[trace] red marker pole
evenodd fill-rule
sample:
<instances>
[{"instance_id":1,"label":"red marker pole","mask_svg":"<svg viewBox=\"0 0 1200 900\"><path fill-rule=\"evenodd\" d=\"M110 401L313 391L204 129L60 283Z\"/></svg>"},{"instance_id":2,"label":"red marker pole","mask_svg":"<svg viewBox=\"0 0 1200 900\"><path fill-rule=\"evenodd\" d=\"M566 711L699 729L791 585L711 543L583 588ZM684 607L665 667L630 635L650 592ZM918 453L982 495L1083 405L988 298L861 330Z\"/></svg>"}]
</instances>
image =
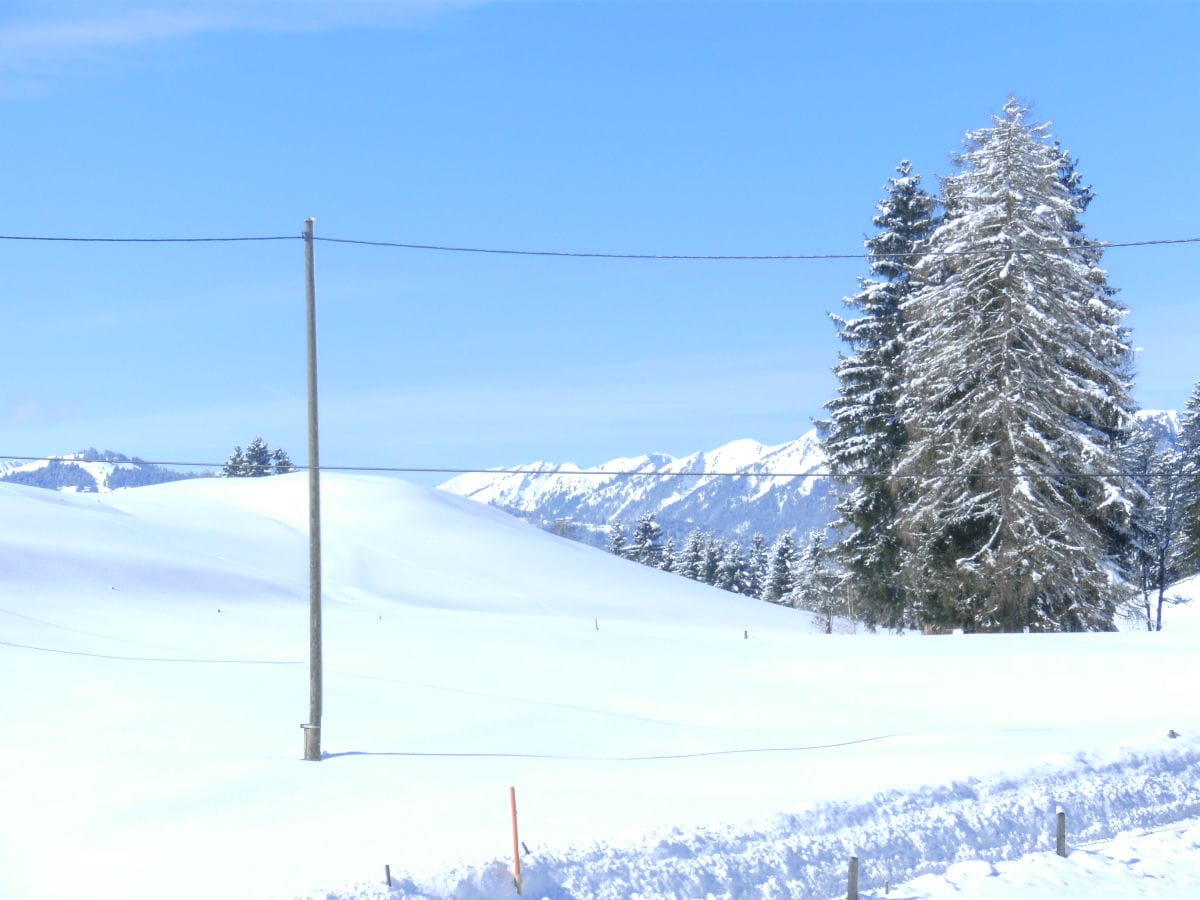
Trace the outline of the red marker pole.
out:
<instances>
[{"instance_id":1,"label":"red marker pole","mask_svg":"<svg viewBox=\"0 0 1200 900\"><path fill-rule=\"evenodd\" d=\"M510 787L510 801L513 839L514 877L514 882L518 895L522 894L522 882L519 839L518 835L517 814L515 787Z\"/></svg>"}]
</instances>

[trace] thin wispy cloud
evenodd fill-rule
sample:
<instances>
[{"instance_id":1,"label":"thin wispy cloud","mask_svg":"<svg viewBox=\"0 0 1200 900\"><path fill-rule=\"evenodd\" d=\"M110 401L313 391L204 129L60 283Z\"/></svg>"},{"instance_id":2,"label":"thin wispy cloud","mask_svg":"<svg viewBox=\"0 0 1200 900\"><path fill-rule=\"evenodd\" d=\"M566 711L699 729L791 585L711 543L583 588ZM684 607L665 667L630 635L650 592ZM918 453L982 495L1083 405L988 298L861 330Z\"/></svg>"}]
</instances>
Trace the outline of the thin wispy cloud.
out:
<instances>
[{"instance_id":1,"label":"thin wispy cloud","mask_svg":"<svg viewBox=\"0 0 1200 900\"><path fill-rule=\"evenodd\" d=\"M44 87L56 79L122 61L133 51L197 36L222 33L301 33L349 28L397 28L415 25L438 13L479 4L486 0L340 0L331 3L318 0L151 0L97 0L93 2L24 2L10 4L0 20L0 78L23 83L27 88Z\"/></svg>"},{"instance_id":2,"label":"thin wispy cloud","mask_svg":"<svg viewBox=\"0 0 1200 900\"><path fill-rule=\"evenodd\" d=\"M78 404L58 402L29 393L19 393L7 398L0 407L0 422L6 429L17 430L28 427L58 424L72 415L78 410Z\"/></svg>"}]
</instances>

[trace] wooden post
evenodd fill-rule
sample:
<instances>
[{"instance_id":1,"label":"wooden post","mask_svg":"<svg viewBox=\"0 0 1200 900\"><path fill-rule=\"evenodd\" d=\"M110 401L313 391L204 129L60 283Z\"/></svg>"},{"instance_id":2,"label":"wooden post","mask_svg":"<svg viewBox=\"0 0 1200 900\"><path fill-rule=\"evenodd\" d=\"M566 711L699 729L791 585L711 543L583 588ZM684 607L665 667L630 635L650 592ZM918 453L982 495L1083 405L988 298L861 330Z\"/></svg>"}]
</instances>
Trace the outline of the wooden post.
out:
<instances>
[{"instance_id":1,"label":"wooden post","mask_svg":"<svg viewBox=\"0 0 1200 900\"><path fill-rule=\"evenodd\" d=\"M314 219L305 219L304 233L306 277L308 422L308 448L309 488L310 634L309 660L310 680L310 705L309 720L304 729L305 740L304 760L321 761L322 679L321 585L321 554L318 421L317 392L314 242L313 231Z\"/></svg>"},{"instance_id":2,"label":"wooden post","mask_svg":"<svg viewBox=\"0 0 1200 900\"><path fill-rule=\"evenodd\" d=\"M1066 832L1066 813L1060 806L1057 811L1057 825L1056 846L1057 854L1061 857L1067 857Z\"/></svg>"},{"instance_id":3,"label":"wooden post","mask_svg":"<svg viewBox=\"0 0 1200 900\"><path fill-rule=\"evenodd\" d=\"M515 787L510 787L510 802L513 838L514 884L518 895L522 894L522 883L520 853L520 844L518 834L516 801L515 796Z\"/></svg>"},{"instance_id":4,"label":"wooden post","mask_svg":"<svg viewBox=\"0 0 1200 900\"><path fill-rule=\"evenodd\" d=\"M390 871L390 865L385 864L385 873L386 883L389 888L393 887L392 886L392 881Z\"/></svg>"},{"instance_id":5,"label":"wooden post","mask_svg":"<svg viewBox=\"0 0 1200 900\"><path fill-rule=\"evenodd\" d=\"M847 893L847 900L859 900L858 886L859 864L858 856L851 856L849 863L848 888Z\"/></svg>"}]
</instances>

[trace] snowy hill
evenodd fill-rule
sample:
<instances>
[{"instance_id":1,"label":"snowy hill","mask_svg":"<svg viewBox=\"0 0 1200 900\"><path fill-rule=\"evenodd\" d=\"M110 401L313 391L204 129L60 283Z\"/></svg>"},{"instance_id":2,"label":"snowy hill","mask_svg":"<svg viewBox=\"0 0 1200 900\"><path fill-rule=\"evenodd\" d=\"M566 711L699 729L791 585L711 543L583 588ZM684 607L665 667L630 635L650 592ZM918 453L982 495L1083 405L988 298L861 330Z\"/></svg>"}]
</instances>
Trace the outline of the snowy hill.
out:
<instances>
[{"instance_id":1,"label":"snowy hill","mask_svg":"<svg viewBox=\"0 0 1200 900\"><path fill-rule=\"evenodd\" d=\"M107 450L102 452L90 449L70 454L32 461L0 460L0 481L62 491L105 492L122 488L144 486L204 476L208 473L182 473Z\"/></svg>"},{"instance_id":2,"label":"snowy hill","mask_svg":"<svg viewBox=\"0 0 1200 900\"><path fill-rule=\"evenodd\" d=\"M0 483L0 659L9 677L0 704L6 734L0 744L0 898L15 900L319 897L345 900L512 897L508 787L516 786L528 897L832 897L845 892L845 858L859 852L865 890L876 891L975 858L994 864L1051 846L1054 807L1071 810L1073 842L1104 840L1123 830L1156 828L1199 814L1200 714L1196 707L1198 610L1181 608L1162 633L945 636L822 635L810 615L707 588L550 535L497 510L442 492L381 477L331 475L322 480L325 568L325 761L302 762L300 728L308 711L306 478L292 475L258 479L205 479L103 494L56 493ZM390 864L395 889L381 884Z\"/></svg>"},{"instance_id":3,"label":"snowy hill","mask_svg":"<svg viewBox=\"0 0 1200 900\"><path fill-rule=\"evenodd\" d=\"M813 430L792 442L769 447L752 440L738 440L713 450L678 458L660 454L611 460L595 468L581 469L573 464L536 463L518 468L546 474L465 474L441 484L443 490L512 512L545 527L568 522L584 528L576 537L587 538L587 531L617 521L630 526L644 513L653 513L666 534L678 540L695 528L742 539L758 532L771 536L792 528L800 533L825 527L832 519L828 479L817 474L825 471L825 457ZM604 473L635 473L623 476Z\"/></svg>"}]
</instances>

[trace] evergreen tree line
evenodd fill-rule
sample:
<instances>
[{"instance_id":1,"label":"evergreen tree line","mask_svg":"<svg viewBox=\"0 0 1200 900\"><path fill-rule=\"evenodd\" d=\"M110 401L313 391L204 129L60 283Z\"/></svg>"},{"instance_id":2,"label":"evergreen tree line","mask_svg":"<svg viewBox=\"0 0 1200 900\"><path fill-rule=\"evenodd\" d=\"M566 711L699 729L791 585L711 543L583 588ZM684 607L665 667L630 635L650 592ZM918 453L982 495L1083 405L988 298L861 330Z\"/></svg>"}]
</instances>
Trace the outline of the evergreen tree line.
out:
<instances>
[{"instance_id":1,"label":"evergreen tree line","mask_svg":"<svg viewBox=\"0 0 1200 900\"><path fill-rule=\"evenodd\" d=\"M102 486L112 490L153 485L200 477L206 477L208 473L191 473L178 471L147 463L137 457L130 457L110 451L100 451L90 448L76 454L73 459L50 459L45 466L27 471L12 471L0 477L0 481L53 490L74 490L82 493L97 492ZM94 462L129 463L133 467L115 467L108 475L103 484L98 484L96 478L74 460Z\"/></svg>"},{"instance_id":2,"label":"evergreen tree line","mask_svg":"<svg viewBox=\"0 0 1200 900\"><path fill-rule=\"evenodd\" d=\"M98 488L95 478L87 471L75 463L58 459L52 459L43 467L29 471L14 471L1 476L0 480L25 486L56 490L64 490L73 489L81 493L96 492Z\"/></svg>"},{"instance_id":3,"label":"evergreen tree line","mask_svg":"<svg viewBox=\"0 0 1200 900\"><path fill-rule=\"evenodd\" d=\"M679 547L671 537L663 541L663 532L651 512L639 517L631 533L619 522L611 523L607 548L611 553L636 562L732 592L780 604L818 612L826 616L827 629L832 630L832 616L850 614L843 594L837 593L841 578L823 532L811 532L798 542L791 531L781 533L769 545L765 535L755 534L745 546L738 539L727 539L694 528Z\"/></svg>"},{"instance_id":4,"label":"evergreen tree line","mask_svg":"<svg viewBox=\"0 0 1200 900\"><path fill-rule=\"evenodd\" d=\"M1200 572L1200 383L1196 383L1187 403L1177 441L1167 441L1149 422L1133 430L1121 448L1122 465L1143 492L1132 518L1132 532L1123 561L1136 590L1135 594L1147 629L1153 631L1162 630L1164 607L1180 601L1168 594L1170 586L1178 580Z\"/></svg>"},{"instance_id":5,"label":"evergreen tree line","mask_svg":"<svg viewBox=\"0 0 1200 900\"><path fill-rule=\"evenodd\" d=\"M1194 562L1200 536L1197 461L1200 392L1190 400L1180 452L1167 448L1138 426L1131 397L1132 349L1123 308L1100 265L1101 249L1084 235L1081 218L1094 197L1069 154L1012 99L989 127L968 133L956 172L942 181L940 198L926 192L906 161L889 182L866 244L870 274L844 303L855 315L833 319L847 350L834 367L839 389L818 429L838 483L833 555L847 602L868 625L892 629L995 631L1062 631L1112 629L1116 615L1140 590L1149 623L1153 597L1159 617L1166 586Z\"/></svg>"}]
</instances>

